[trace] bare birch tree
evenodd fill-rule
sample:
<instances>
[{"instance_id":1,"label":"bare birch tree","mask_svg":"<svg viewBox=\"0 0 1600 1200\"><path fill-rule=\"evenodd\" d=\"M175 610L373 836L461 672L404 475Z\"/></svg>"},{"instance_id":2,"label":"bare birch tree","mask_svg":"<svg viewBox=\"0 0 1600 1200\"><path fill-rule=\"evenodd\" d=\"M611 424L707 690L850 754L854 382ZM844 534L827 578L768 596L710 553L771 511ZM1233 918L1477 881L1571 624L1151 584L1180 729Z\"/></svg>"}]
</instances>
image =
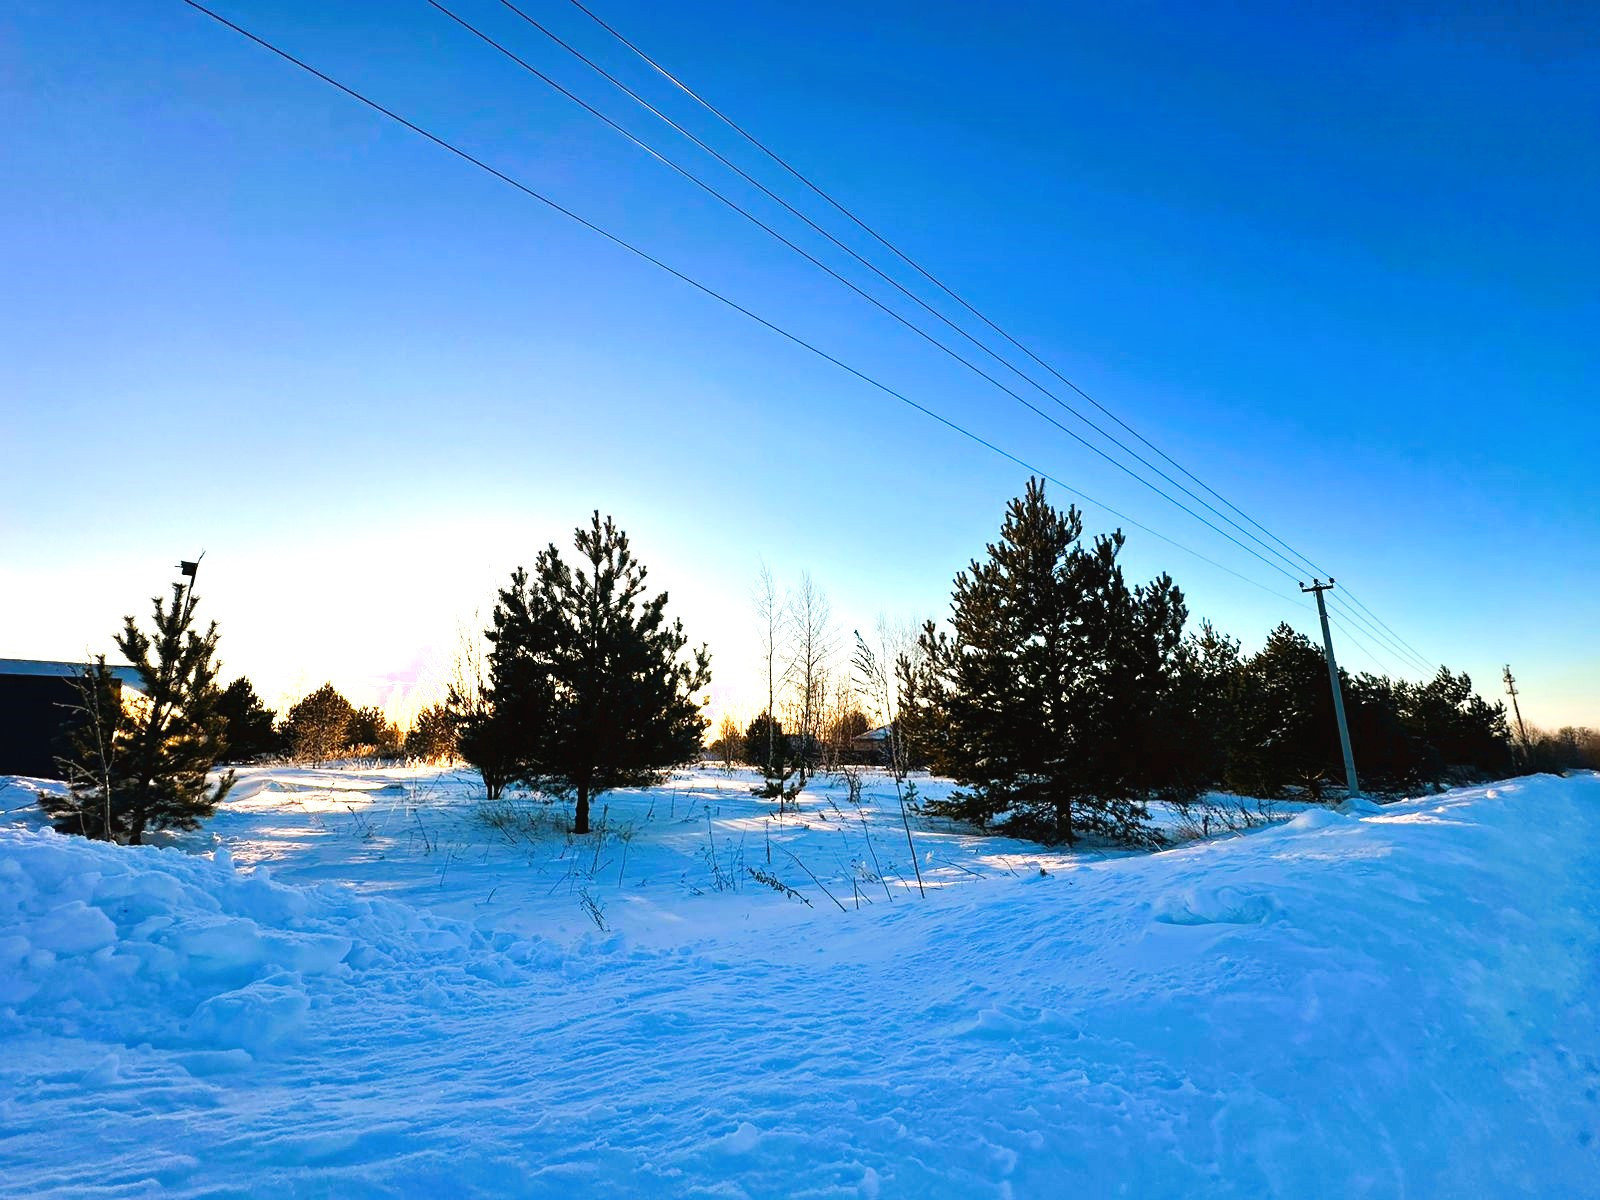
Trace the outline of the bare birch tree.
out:
<instances>
[{"instance_id":1,"label":"bare birch tree","mask_svg":"<svg viewBox=\"0 0 1600 1200\"><path fill-rule=\"evenodd\" d=\"M910 756L898 710L897 668L900 662L918 653L915 627L906 622L893 622L880 614L871 641L859 631L855 632L856 647L852 662L856 683L872 717L887 731L886 744L889 768L897 780L904 780L910 768Z\"/></svg>"},{"instance_id":2,"label":"bare birch tree","mask_svg":"<svg viewBox=\"0 0 1600 1200\"><path fill-rule=\"evenodd\" d=\"M792 691L796 730L800 738L799 786L803 787L816 761L822 738L822 728L827 702L827 688L830 663L837 647L828 600L808 572L802 572L799 585L789 601L793 651L787 673Z\"/></svg>"},{"instance_id":3,"label":"bare birch tree","mask_svg":"<svg viewBox=\"0 0 1600 1200\"><path fill-rule=\"evenodd\" d=\"M763 561L758 575L754 598L757 612L762 658L767 678L767 707L757 722L764 722L766 744L762 769L765 784L756 791L764 797L777 800L781 812L786 803L797 795L800 786L789 784L798 766L790 750L788 733L780 727L779 700L787 681L793 659L793 618L788 597L781 598L770 570Z\"/></svg>"},{"instance_id":4,"label":"bare birch tree","mask_svg":"<svg viewBox=\"0 0 1600 1200\"><path fill-rule=\"evenodd\" d=\"M77 827L71 831L87 837L110 838L114 825L112 810L112 781L114 746L117 732L128 723L118 684L107 667L103 653L71 679L77 702L62 704L72 723L71 752L56 757L56 764L68 786L70 796L81 798L76 807ZM96 809L93 823L87 817L90 809Z\"/></svg>"},{"instance_id":5,"label":"bare birch tree","mask_svg":"<svg viewBox=\"0 0 1600 1200\"><path fill-rule=\"evenodd\" d=\"M781 661L786 657L788 617L786 607L779 598L775 581L769 567L764 562L760 565L755 592L755 599L762 656L767 678L767 699L765 711L768 718L766 760L762 765L770 771L776 760L776 736L777 698Z\"/></svg>"},{"instance_id":6,"label":"bare birch tree","mask_svg":"<svg viewBox=\"0 0 1600 1200\"><path fill-rule=\"evenodd\" d=\"M716 738L711 747L721 761L725 772L731 773L742 752L744 737L744 729L731 711L724 711L718 726Z\"/></svg>"}]
</instances>

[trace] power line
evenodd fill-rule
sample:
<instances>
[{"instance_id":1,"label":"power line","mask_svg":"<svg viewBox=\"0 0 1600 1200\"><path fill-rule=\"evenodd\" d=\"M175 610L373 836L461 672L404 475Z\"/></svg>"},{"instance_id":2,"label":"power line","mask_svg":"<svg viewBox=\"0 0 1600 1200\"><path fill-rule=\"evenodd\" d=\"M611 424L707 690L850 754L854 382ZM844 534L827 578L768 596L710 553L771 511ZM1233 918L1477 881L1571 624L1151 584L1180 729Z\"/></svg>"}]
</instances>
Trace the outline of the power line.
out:
<instances>
[{"instance_id":1,"label":"power line","mask_svg":"<svg viewBox=\"0 0 1600 1200\"><path fill-rule=\"evenodd\" d=\"M579 10L668 81L687 95L708 112L731 129L845 217L916 272L1014 347L1136 438L1186 476L1290 553L1294 558L1284 560L1292 562L1296 559L1308 569L1321 570L1305 556L1267 530L1252 518L1189 471L1169 455L1073 381L1065 376L999 325L862 219L828 192L721 110L703 97L625 36L578 0L568 0ZM506 6L516 12L560 44L566 45L541 25L527 17L508 0L500 0ZM1041 386L1013 366L1012 369L1043 390ZM1098 427L1070 409L1098 431ZM714 151L709 151L722 161L728 161ZM1110 435L1100 431L1111 440L1116 441ZM654 107L641 100L648 107L655 111ZM617 84L632 95L631 90ZM697 144L704 144L694 137ZM1195 497L1199 502L1204 503L1199 497ZM1187 494L1194 495L1185 488Z\"/></svg>"},{"instance_id":2,"label":"power line","mask_svg":"<svg viewBox=\"0 0 1600 1200\"><path fill-rule=\"evenodd\" d=\"M665 79L921 276L1020 352L1113 421L1173 467L1318 575L1331 574L1226 498L998 324L783 157L700 94L579 0L568 0L578 10ZM1431 670L1429 660L1398 635L1348 589L1342 595L1390 634L1409 653Z\"/></svg>"},{"instance_id":3,"label":"power line","mask_svg":"<svg viewBox=\"0 0 1600 1200\"><path fill-rule=\"evenodd\" d=\"M1385 660L1392 665L1400 666L1386 654L1383 660L1359 638L1355 634L1347 623L1341 620L1337 613L1330 611L1328 615L1330 621L1337 626L1348 640L1364 653L1370 662L1380 670L1385 670Z\"/></svg>"},{"instance_id":4,"label":"power line","mask_svg":"<svg viewBox=\"0 0 1600 1200\"><path fill-rule=\"evenodd\" d=\"M1371 637L1388 651L1392 651L1399 659L1403 669L1422 670L1430 669L1426 662L1408 652L1391 637L1376 626L1369 617L1352 608L1341 606L1336 611L1340 613L1349 621L1353 623L1367 636ZM1333 603L1332 596L1329 604Z\"/></svg>"},{"instance_id":5,"label":"power line","mask_svg":"<svg viewBox=\"0 0 1600 1200\"><path fill-rule=\"evenodd\" d=\"M1293 598L1219 562L1185 544L1158 531L1090 495L833 356L607 230L591 222L539 192L333 78L194 0L184 0L189 6L394 121L669 274L848 373L976 443L1033 473L1128 524L1239 580L1298 607L1307 607ZM1372 658L1372 654L1358 639L1355 644Z\"/></svg>"},{"instance_id":6,"label":"power line","mask_svg":"<svg viewBox=\"0 0 1600 1200\"><path fill-rule=\"evenodd\" d=\"M438 0L426 0L435 9L607 125L641 149L718 200L844 286L1063 433L1285 578L1297 581L1296 573L1275 562L1202 516L1121 461L1059 421L988 372L844 276L668 156L659 151L483 31L461 17ZM1058 399L1060 404L1111 441L1116 441ZM1242 530L1258 543L1261 539Z\"/></svg>"},{"instance_id":7,"label":"power line","mask_svg":"<svg viewBox=\"0 0 1600 1200\"><path fill-rule=\"evenodd\" d=\"M890 286L1146 468L1255 543L1288 563L1292 571L1298 571L1300 566L1102 427L1003 355L943 313L694 133L510 0L500 0L503 6L651 114L795 217ZM519 58L481 33L436 0L428 2L526 68ZM543 80L551 82L542 72L533 71Z\"/></svg>"},{"instance_id":8,"label":"power line","mask_svg":"<svg viewBox=\"0 0 1600 1200\"><path fill-rule=\"evenodd\" d=\"M1362 610L1420 660L1425 663L1430 671L1437 665L1429 660L1396 633L1352 593L1347 588L1344 594L1349 601Z\"/></svg>"},{"instance_id":9,"label":"power line","mask_svg":"<svg viewBox=\"0 0 1600 1200\"><path fill-rule=\"evenodd\" d=\"M1416 654L1407 650L1392 636L1384 632L1376 626L1372 619L1349 607L1341 604L1337 611L1350 621L1357 623L1364 632L1392 651L1398 658L1397 665L1402 669L1419 669L1425 673L1433 671L1433 666Z\"/></svg>"},{"instance_id":10,"label":"power line","mask_svg":"<svg viewBox=\"0 0 1600 1200\"><path fill-rule=\"evenodd\" d=\"M1263 584L1126 515L836 357L597 224L581 216L551 198L323 72L195 0L182 0L186 5L414 133L680 281L955 432L1136 528L1227 574L1297 606L1304 607L1285 594Z\"/></svg>"}]
</instances>

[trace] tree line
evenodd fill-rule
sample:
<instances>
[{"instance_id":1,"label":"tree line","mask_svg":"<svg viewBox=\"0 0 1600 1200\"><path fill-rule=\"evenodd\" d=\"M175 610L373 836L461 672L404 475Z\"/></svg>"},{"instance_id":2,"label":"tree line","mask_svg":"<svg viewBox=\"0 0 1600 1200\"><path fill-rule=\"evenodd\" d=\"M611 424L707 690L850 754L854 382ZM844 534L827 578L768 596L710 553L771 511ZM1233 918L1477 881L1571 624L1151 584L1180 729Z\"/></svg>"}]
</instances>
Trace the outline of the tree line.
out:
<instances>
[{"instance_id":1,"label":"tree line","mask_svg":"<svg viewBox=\"0 0 1600 1200\"><path fill-rule=\"evenodd\" d=\"M1319 800L1338 774L1340 755L1323 649L1284 624L1253 655L1205 621L1191 629L1185 596L1168 574L1130 587L1118 560L1126 540L1119 531L1085 540L1081 513L1052 507L1038 479L1023 494L1009 503L998 539L953 580L949 619L910 630L882 620L870 636L854 631L847 668L825 596L808 575L783 595L764 568L755 594L767 703L748 724L725 714L710 746L724 762L745 761L761 769L759 794L787 806L819 769L847 773L868 753L880 758L900 785L917 766L952 777L960 788L926 811L1047 841L1073 841L1086 833L1131 843L1151 843L1150 803L1186 803L1211 788L1270 798L1290 791ZM490 800L514 783L575 803L575 832L588 832L592 802L611 788L646 785L702 755L710 653L692 648L618 526L598 512L574 533L572 562L551 544L498 591L483 657L468 656L445 701L424 710L404 735L377 707L358 708L326 683L277 716L244 678L217 686L217 625L197 626L193 587L154 600L150 633L128 616L114 642L147 683L142 700L125 704L102 655L86 671L60 758L69 789L40 797L59 829L137 844L151 828L195 828L227 793L233 775L207 779L216 763L282 756L316 764L356 756L466 761L479 771ZM1395 792L1536 770L1600 767L1600 735L1574 728L1513 742L1502 705L1477 697L1468 676L1443 668L1426 683L1339 672L1362 779L1370 789Z\"/></svg>"},{"instance_id":2,"label":"tree line","mask_svg":"<svg viewBox=\"0 0 1600 1200\"><path fill-rule=\"evenodd\" d=\"M1324 650L1284 623L1252 655L1206 622L1190 631L1185 597L1168 574L1129 586L1118 559L1126 540L1119 531L1085 540L1081 513L1052 507L1039 480L1030 480L1025 495L1010 502L998 540L954 579L948 627L926 623L913 649L896 660L902 735L963 788L931 811L1049 841L1072 841L1086 833L1137 844L1153 840L1148 804L1159 799L1184 804L1211 788L1270 798L1289 791L1319 800L1340 772L1341 757ZM1475 695L1469 676L1441 667L1435 678L1420 684L1340 670L1340 684L1362 778L1369 791L1392 792L1508 776L1534 760L1511 740L1503 706Z\"/></svg>"},{"instance_id":3,"label":"tree line","mask_svg":"<svg viewBox=\"0 0 1600 1200\"><path fill-rule=\"evenodd\" d=\"M423 708L404 732L376 706L355 707L329 681L293 704L281 719L261 701L248 677L240 677L223 689L217 705L222 719L221 739L226 760L242 763L277 757L311 765L352 758L445 762L455 757L455 726L443 703Z\"/></svg>"}]
</instances>

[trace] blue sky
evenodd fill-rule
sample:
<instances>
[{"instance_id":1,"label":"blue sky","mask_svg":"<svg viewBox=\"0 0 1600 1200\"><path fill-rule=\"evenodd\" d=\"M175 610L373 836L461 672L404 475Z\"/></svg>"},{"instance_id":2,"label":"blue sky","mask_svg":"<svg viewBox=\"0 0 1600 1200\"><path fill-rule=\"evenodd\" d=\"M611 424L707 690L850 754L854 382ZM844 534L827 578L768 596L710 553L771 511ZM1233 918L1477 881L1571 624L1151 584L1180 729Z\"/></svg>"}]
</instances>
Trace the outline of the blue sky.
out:
<instances>
[{"instance_id":1,"label":"blue sky","mask_svg":"<svg viewBox=\"0 0 1600 1200\"><path fill-rule=\"evenodd\" d=\"M163 587L177 558L208 550L201 593L223 630L224 658L275 702L331 678L358 700L438 669L508 571L600 508L617 516L695 638L712 644L718 703L753 710L753 577L761 558L784 580L810 570L846 627L943 612L951 576L993 536L1025 474L389 123L179 4L18 2L1 14L0 429L7 478L0 503L0 654L63 658L106 646L120 616ZM1596 196L1600 179L1600 20L1554 6L1345 6L1309 14L1292 5L657 5L608 0L597 10L1141 432L1349 586L1406 641L1497 695L1500 664L1514 664L1531 721L1600 723L1600 525ZM1059 434L421 3L216 0L221 12L772 319L1154 529L1297 600L1287 581ZM827 258L845 261L490 0L461 0L457 10ZM1313 613L1133 529L1125 560L1136 578L1169 569L1202 614L1253 646L1281 618L1314 633ZM527 8L819 219L823 210L561 0L529 0ZM1341 637L1344 666L1406 673ZM1085 504L1092 531L1120 522Z\"/></svg>"}]
</instances>

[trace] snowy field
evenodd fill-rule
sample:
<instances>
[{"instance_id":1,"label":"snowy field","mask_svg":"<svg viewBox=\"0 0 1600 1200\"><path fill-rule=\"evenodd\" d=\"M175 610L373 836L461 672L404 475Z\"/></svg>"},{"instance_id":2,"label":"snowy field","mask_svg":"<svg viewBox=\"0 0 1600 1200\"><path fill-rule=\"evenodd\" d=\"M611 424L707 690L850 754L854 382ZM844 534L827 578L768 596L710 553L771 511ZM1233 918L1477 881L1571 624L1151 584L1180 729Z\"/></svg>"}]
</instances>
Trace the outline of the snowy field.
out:
<instances>
[{"instance_id":1,"label":"snowy field","mask_svg":"<svg viewBox=\"0 0 1600 1200\"><path fill-rule=\"evenodd\" d=\"M1541 777L1404 802L1361 817L1305 809L1270 827L1152 855L1069 854L914 820L915 867L891 784L870 777L859 805L835 782L809 789L797 814L751 798L749 777L703 769L596 804L601 835L570 838L566 811L519 796L485 809L469 774L426 770L250 769L207 829L152 848L111 848L41 831L27 782L0 780L0 1186L4 1196L1262 1196L1600 1196L1600 777Z\"/></svg>"}]
</instances>

